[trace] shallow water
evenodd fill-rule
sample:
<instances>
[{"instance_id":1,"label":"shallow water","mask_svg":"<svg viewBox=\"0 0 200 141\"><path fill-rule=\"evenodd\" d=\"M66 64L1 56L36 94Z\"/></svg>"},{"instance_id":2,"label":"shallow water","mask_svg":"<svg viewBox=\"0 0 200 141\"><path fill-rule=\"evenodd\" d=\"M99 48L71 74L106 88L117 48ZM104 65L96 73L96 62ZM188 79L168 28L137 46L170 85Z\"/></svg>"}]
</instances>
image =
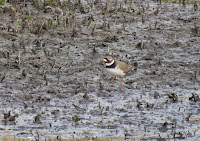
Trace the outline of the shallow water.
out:
<instances>
[{"instance_id":1,"label":"shallow water","mask_svg":"<svg viewBox=\"0 0 200 141\"><path fill-rule=\"evenodd\" d=\"M195 11L192 4L185 7L174 3L164 3L160 5L155 2L140 2L132 3L130 9L130 3L119 2L115 4L107 2L107 13L105 14L106 1L102 1L88 8L87 2L82 2L85 12L81 13L80 8L75 8L75 3L67 4L69 8L59 7L67 14L60 13L57 20L60 19L60 24L55 18L57 12L48 12L44 13L31 3L27 2L29 8L27 12L31 12L32 20L27 20L24 29L19 24L28 13L22 15L12 2L11 8L16 8L15 22L10 22L12 19L5 7L1 7L1 19L0 26L2 30L0 38L0 106L0 136L2 140L21 139L50 139L121 140L129 139L142 140L157 140L162 139L172 140L176 139L197 140L200 136L200 105L198 97L200 93L200 26L200 13L199 9ZM116 58L130 64L135 61L139 63L137 72L124 78L124 83L121 89L119 77L114 83L110 83L111 76L105 71L101 62L108 52ZM52 18L53 26L43 25L43 19L47 23L47 18ZM70 21L65 25L63 21L66 17ZM8 29L8 22L14 31ZM193 93L197 98L191 98ZM5 116L10 110L10 116ZM14 114L18 115L13 121ZM122 9L116 10L121 5ZM170 98L170 94L175 95Z\"/></svg>"}]
</instances>

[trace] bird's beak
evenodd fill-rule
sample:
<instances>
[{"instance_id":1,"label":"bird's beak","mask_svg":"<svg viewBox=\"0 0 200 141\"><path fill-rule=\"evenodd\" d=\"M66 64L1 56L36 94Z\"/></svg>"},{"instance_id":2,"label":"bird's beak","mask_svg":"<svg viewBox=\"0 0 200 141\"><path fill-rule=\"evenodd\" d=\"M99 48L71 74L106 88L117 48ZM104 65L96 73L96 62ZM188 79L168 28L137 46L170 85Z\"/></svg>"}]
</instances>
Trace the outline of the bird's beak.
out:
<instances>
[{"instance_id":1,"label":"bird's beak","mask_svg":"<svg viewBox=\"0 0 200 141\"><path fill-rule=\"evenodd\" d=\"M102 64L105 64L105 61L103 61Z\"/></svg>"}]
</instances>

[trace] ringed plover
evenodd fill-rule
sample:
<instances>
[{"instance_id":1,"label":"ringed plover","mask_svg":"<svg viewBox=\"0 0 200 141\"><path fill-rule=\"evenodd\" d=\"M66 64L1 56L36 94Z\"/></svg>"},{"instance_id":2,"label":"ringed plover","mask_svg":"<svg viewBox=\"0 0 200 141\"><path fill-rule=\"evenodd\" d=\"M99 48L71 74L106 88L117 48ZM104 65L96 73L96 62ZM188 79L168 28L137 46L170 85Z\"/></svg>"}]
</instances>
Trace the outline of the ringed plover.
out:
<instances>
[{"instance_id":1,"label":"ringed plover","mask_svg":"<svg viewBox=\"0 0 200 141\"><path fill-rule=\"evenodd\" d=\"M107 57L103 59L103 64L107 65L106 66L106 70L111 74L115 76L111 81L112 83L116 78L116 76L121 77L121 81L120 86L122 86L123 81L123 77L127 75L131 70L133 70L137 69L137 65L138 65L136 61L134 64L134 66L129 65L121 61L115 60L110 56L107 56Z\"/></svg>"}]
</instances>

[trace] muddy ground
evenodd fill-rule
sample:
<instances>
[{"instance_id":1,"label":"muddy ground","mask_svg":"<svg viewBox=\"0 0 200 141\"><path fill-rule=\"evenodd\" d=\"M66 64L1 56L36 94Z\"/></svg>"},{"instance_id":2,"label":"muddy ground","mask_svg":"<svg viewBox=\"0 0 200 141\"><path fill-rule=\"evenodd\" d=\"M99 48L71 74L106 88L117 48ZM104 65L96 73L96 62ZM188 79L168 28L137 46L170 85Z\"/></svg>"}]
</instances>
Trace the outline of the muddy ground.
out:
<instances>
[{"instance_id":1,"label":"muddy ground","mask_svg":"<svg viewBox=\"0 0 200 141\"><path fill-rule=\"evenodd\" d=\"M150 1L109 1L103 0L87 1L49 0L45 2L28 0L24 1L18 0L0 4L0 123L0 137L2 141L7 138L58 139L86 139L123 140L127 139L144 140L197 140L200 136L200 9L199 3L178 3ZM124 78L123 88L119 87L120 81L119 77L114 83L110 83L111 76L105 71L102 61L108 53L118 59L130 64L135 61L139 62L137 71Z\"/></svg>"}]
</instances>

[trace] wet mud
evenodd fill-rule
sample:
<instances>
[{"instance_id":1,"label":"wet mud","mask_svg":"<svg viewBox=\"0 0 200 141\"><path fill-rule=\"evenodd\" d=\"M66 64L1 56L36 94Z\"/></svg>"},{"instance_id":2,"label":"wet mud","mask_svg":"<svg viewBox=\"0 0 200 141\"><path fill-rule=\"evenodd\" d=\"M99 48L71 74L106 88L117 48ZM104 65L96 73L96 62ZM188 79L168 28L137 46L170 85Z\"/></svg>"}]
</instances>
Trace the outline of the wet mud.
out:
<instances>
[{"instance_id":1,"label":"wet mud","mask_svg":"<svg viewBox=\"0 0 200 141\"><path fill-rule=\"evenodd\" d=\"M178 3L150 1L108 1L104 0L86 1L60 1L56 0L48 1L22 1L18 0L0 4L0 122L0 140L15 140L19 139L40 140L50 139L59 140L65 139L96 140L178 140L196 140L200 138L200 20L200 6L198 1L194 2ZM110 84L111 75L106 72L102 63L103 58L108 54L113 55L115 59L121 60L129 64L136 61L138 65L137 71L124 78L123 87L120 87L120 77Z\"/></svg>"}]
</instances>

